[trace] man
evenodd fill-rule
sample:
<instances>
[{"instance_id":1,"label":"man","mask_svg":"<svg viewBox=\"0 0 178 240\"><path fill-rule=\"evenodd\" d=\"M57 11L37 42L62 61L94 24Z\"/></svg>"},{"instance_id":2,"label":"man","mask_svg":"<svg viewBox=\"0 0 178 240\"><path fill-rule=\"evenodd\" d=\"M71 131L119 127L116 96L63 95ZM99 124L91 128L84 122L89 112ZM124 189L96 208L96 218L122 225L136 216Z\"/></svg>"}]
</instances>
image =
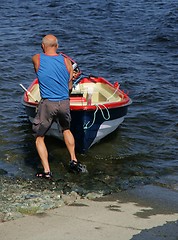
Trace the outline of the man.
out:
<instances>
[{"instance_id":1,"label":"man","mask_svg":"<svg viewBox=\"0 0 178 240\"><path fill-rule=\"evenodd\" d=\"M45 143L44 138L46 133L55 120L61 126L65 143L69 152L71 160L70 161L70 166L71 170L78 172L85 172L85 167L80 164L77 160L75 153L75 143L74 138L70 130L70 122L71 120L70 111L69 92L72 88L73 68L72 67L71 61L60 54L57 54L58 44L57 38L53 35L46 35L42 40L42 46L43 53L34 55L32 58L32 60L34 67L39 83L41 97L42 99L39 105L37 114L34 120L33 129L36 134L36 146L42 165L44 169L44 172L35 174L37 177L50 179L52 176L48 160L48 152Z\"/></svg>"}]
</instances>

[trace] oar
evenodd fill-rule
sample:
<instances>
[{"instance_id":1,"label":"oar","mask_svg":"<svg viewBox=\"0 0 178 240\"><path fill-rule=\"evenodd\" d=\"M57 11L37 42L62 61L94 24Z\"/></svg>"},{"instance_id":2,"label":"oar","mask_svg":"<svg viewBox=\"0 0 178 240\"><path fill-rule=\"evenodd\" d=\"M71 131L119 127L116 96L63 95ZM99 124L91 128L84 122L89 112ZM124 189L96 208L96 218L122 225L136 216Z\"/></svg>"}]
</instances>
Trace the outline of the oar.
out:
<instances>
[{"instance_id":1,"label":"oar","mask_svg":"<svg viewBox=\"0 0 178 240\"><path fill-rule=\"evenodd\" d=\"M36 102L38 102L28 90L21 84L19 84L21 87L27 94L28 95Z\"/></svg>"},{"instance_id":2,"label":"oar","mask_svg":"<svg viewBox=\"0 0 178 240\"><path fill-rule=\"evenodd\" d=\"M82 73L78 78L73 81L73 87L75 88L78 83L84 78L86 77L87 78L92 82L96 83L97 82L93 79L91 78L99 78L95 76L90 74L91 75L86 75Z\"/></svg>"},{"instance_id":3,"label":"oar","mask_svg":"<svg viewBox=\"0 0 178 240\"><path fill-rule=\"evenodd\" d=\"M75 88L80 81L86 76L82 74L78 77L78 78L73 81L73 86L71 87Z\"/></svg>"}]
</instances>

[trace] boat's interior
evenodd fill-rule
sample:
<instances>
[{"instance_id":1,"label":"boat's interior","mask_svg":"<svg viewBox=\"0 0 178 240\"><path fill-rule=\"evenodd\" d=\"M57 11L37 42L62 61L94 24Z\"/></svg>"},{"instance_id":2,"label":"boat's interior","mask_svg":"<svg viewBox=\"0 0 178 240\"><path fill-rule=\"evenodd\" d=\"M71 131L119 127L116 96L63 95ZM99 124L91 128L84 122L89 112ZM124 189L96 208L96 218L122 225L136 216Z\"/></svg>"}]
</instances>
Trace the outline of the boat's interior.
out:
<instances>
[{"instance_id":1,"label":"boat's interior","mask_svg":"<svg viewBox=\"0 0 178 240\"><path fill-rule=\"evenodd\" d=\"M106 84L99 82L95 83L91 82L87 82L85 83L81 83L77 84L75 88L73 88L70 96L70 104L73 105L80 106L84 106L89 104L94 105L92 104L102 104L112 102L117 102L122 101L123 97L124 99L124 94L118 89L120 88L115 88L107 84ZM28 98L29 102L35 102L33 101L39 102L41 98L38 84L34 84L34 85L30 91L30 94L28 94ZM89 102L90 96L91 98L90 104Z\"/></svg>"},{"instance_id":2,"label":"boat's interior","mask_svg":"<svg viewBox=\"0 0 178 240\"><path fill-rule=\"evenodd\" d=\"M75 89L74 88L71 94L71 104L74 100L74 104L82 104L79 102L77 103L76 99L75 101L75 96L77 96L77 94L81 94L81 96L83 100L83 105L88 104L88 101L91 95L91 104L102 104L110 102L117 102L122 100L123 98L123 94L117 89L114 88L109 85L98 82L99 83L86 83L78 84Z\"/></svg>"}]
</instances>

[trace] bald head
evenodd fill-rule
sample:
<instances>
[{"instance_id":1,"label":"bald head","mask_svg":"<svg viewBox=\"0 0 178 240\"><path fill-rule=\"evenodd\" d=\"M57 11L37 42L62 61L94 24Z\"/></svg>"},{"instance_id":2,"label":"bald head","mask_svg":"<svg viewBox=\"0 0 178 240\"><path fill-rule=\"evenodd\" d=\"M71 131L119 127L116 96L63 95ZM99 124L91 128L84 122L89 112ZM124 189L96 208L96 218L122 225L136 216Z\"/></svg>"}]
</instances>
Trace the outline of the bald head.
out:
<instances>
[{"instance_id":1,"label":"bald head","mask_svg":"<svg viewBox=\"0 0 178 240\"><path fill-rule=\"evenodd\" d=\"M57 38L53 35L46 35L42 40L42 44L44 44L44 46L49 47L54 47L58 48L58 42Z\"/></svg>"}]
</instances>

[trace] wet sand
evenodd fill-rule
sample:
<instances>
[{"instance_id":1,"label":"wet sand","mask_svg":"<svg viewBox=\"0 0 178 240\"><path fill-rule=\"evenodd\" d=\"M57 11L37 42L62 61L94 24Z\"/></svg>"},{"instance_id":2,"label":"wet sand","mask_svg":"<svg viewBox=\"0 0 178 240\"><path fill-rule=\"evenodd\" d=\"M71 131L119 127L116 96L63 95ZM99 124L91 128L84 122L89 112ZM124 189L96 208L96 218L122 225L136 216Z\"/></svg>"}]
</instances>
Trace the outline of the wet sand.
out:
<instances>
[{"instance_id":1,"label":"wet sand","mask_svg":"<svg viewBox=\"0 0 178 240\"><path fill-rule=\"evenodd\" d=\"M1 239L6 240L16 239L21 240L66 240L70 239L85 240L92 239L103 240L107 239L114 240L138 240L142 239L161 240L165 239L172 240L178 240L178 192L152 185L151 185L141 187L100 198L94 201L86 199L78 199L70 205L47 211L46 213L29 216L0 224Z\"/></svg>"}]
</instances>

